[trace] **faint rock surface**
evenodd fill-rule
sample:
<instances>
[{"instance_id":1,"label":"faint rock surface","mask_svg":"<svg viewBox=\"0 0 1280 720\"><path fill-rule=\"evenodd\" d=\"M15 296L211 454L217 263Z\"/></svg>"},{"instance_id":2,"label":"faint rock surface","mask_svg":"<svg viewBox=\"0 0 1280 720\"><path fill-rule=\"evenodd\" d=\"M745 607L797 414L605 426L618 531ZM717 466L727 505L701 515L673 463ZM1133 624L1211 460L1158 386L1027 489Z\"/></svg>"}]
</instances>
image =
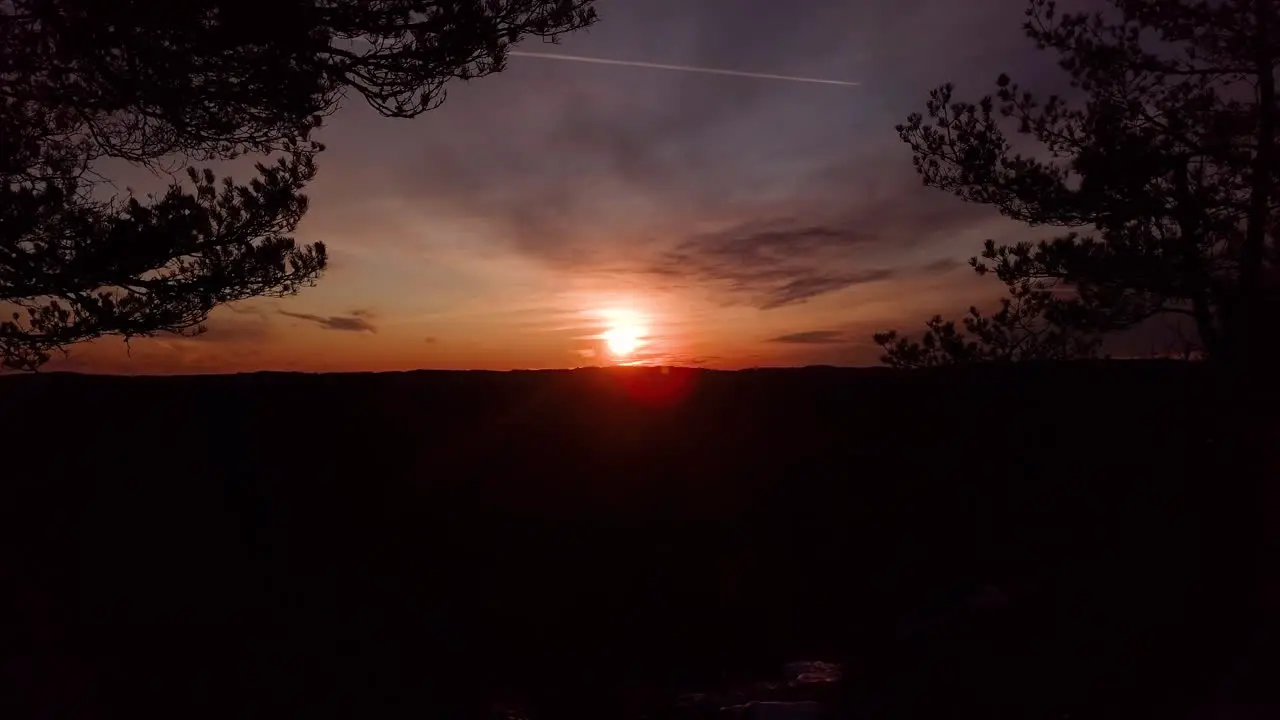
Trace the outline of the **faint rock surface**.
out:
<instances>
[{"instance_id":1,"label":"faint rock surface","mask_svg":"<svg viewBox=\"0 0 1280 720\"><path fill-rule=\"evenodd\" d=\"M742 705L724 708L721 713L736 720L819 720L829 716L828 710L823 704L812 701L753 701Z\"/></svg>"},{"instance_id":2,"label":"faint rock surface","mask_svg":"<svg viewBox=\"0 0 1280 720\"><path fill-rule=\"evenodd\" d=\"M805 720L834 717L836 713L831 701L835 688L844 678L843 668L837 663L821 661L795 661L782 666L782 679L762 680L738 686L708 689L699 692L682 694L674 699L670 716L693 720ZM662 717L659 712L651 717Z\"/></svg>"},{"instance_id":3,"label":"faint rock surface","mask_svg":"<svg viewBox=\"0 0 1280 720\"><path fill-rule=\"evenodd\" d=\"M790 663L784 666L784 675L789 683L803 685L841 682L843 675L841 665L835 663L819 661L799 661Z\"/></svg>"},{"instance_id":4,"label":"faint rock surface","mask_svg":"<svg viewBox=\"0 0 1280 720\"><path fill-rule=\"evenodd\" d=\"M599 715L600 720L615 718L622 720L822 720L846 716L842 708L837 707L838 687L846 674L838 663L819 661L798 661L785 664L779 677L706 688L673 696L643 692L622 702L623 707L613 707ZM539 707L540 703L505 702L490 703L486 720L559 720L562 709Z\"/></svg>"}]
</instances>

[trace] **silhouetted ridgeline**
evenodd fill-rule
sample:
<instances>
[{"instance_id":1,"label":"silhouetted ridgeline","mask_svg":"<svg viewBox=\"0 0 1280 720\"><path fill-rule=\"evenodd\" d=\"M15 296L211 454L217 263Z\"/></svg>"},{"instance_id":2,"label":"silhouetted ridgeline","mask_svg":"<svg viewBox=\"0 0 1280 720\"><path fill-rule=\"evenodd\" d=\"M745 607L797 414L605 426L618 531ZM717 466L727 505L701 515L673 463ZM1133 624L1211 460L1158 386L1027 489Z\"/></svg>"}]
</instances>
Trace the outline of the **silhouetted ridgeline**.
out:
<instances>
[{"instance_id":1,"label":"silhouetted ridgeline","mask_svg":"<svg viewBox=\"0 0 1280 720\"><path fill-rule=\"evenodd\" d=\"M24 717L134 717L157 710L173 717L448 717L501 701L536 710L538 717L619 717L625 711L660 717L678 693L774 676L785 660L821 658L847 663L841 702L894 717L1187 717L1227 698L1248 699L1264 668L1247 643L1260 637L1259 562L1265 506L1258 496L1261 457L1233 428L1215 381L1201 365L1136 363L922 372L826 369L720 372L647 370L113 378L54 374L0 378L4 433L0 517L6 688L0 694Z\"/></svg>"}]
</instances>

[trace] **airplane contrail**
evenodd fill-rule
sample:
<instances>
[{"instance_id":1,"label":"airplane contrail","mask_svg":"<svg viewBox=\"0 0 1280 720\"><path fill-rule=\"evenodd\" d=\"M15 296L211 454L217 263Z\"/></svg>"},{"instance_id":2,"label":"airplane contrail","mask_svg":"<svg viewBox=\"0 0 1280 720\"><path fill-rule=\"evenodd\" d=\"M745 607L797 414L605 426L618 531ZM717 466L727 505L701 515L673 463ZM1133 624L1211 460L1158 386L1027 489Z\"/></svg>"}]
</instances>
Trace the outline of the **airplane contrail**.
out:
<instances>
[{"instance_id":1,"label":"airplane contrail","mask_svg":"<svg viewBox=\"0 0 1280 720\"><path fill-rule=\"evenodd\" d=\"M610 59L596 57L510 50L507 55L523 57L532 57L567 61L632 67L741 77L853 87L860 86L859 82L790 76L723 69Z\"/></svg>"}]
</instances>

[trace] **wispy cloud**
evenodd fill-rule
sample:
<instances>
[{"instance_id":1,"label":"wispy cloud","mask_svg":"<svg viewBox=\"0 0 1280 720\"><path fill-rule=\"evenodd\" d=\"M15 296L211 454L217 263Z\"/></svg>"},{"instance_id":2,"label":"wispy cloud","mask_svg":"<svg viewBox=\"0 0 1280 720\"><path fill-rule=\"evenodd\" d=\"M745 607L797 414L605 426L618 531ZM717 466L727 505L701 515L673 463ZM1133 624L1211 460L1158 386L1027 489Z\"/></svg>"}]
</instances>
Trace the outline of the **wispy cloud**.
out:
<instances>
[{"instance_id":1,"label":"wispy cloud","mask_svg":"<svg viewBox=\"0 0 1280 720\"><path fill-rule=\"evenodd\" d=\"M940 274L949 272L953 270L968 265L957 258L951 257L945 257L930 262L920 267L923 272Z\"/></svg>"},{"instance_id":2,"label":"wispy cloud","mask_svg":"<svg viewBox=\"0 0 1280 720\"><path fill-rule=\"evenodd\" d=\"M749 222L717 232L700 235L681 243L649 268L650 272L670 278L682 278L705 284L712 283L739 300L763 309L772 309L802 302L816 296L855 285L885 280L894 276L895 271L887 268L855 268L849 261L851 252L867 238L844 226L801 223L791 218L774 220Z\"/></svg>"},{"instance_id":3,"label":"wispy cloud","mask_svg":"<svg viewBox=\"0 0 1280 720\"><path fill-rule=\"evenodd\" d=\"M763 310L773 309L803 302L820 295L858 285L872 283L890 279L898 274L896 270L882 268L859 272L804 275L791 280L780 287L775 288L763 295L757 307Z\"/></svg>"},{"instance_id":4,"label":"wispy cloud","mask_svg":"<svg viewBox=\"0 0 1280 720\"><path fill-rule=\"evenodd\" d=\"M365 310L356 310L347 315L325 316L306 313L297 313L284 310L279 310L281 315L313 323L327 330L376 333L378 328L370 321L371 313Z\"/></svg>"},{"instance_id":5,"label":"wispy cloud","mask_svg":"<svg viewBox=\"0 0 1280 720\"><path fill-rule=\"evenodd\" d=\"M849 339L844 332L831 330L818 330L793 333L771 338L769 342L777 343L811 345L847 343Z\"/></svg>"}]
</instances>

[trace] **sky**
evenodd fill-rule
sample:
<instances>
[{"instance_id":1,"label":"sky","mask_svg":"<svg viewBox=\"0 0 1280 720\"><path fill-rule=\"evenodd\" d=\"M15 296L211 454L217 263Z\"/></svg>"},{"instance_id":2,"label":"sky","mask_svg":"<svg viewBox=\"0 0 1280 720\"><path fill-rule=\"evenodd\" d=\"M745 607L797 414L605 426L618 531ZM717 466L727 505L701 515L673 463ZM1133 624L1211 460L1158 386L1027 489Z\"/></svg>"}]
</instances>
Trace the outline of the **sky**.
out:
<instances>
[{"instance_id":1,"label":"sky","mask_svg":"<svg viewBox=\"0 0 1280 720\"><path fill-rule=\"evenodd\" d=\"M216 310L199 338L106 339L76 348L49 368L119 373L194 373L266 370L345 371L547 368L630 363L732 368L807 364L874 365L881 353L870 337L876 330L921 328L926 318L992 302L1002 288L993 278L977 278L966 263L986 239L1022 239L1028 232L984 208L922 185L893 126L924 107L930 88L954 80L958 98L978 98L1006 71L1030 87L1053 75L1051 58L1038 52L1020 31L1024 0L599 0L599 23L554 45L525 40L502 73L450 86L443 106L413 120L381 118L356 95L323 128L319 176L308 190L312 207L295 234L300 242L325 241L332 266L316 285L291 298L247 301ZM535 53L845 81L854 86L534 57ZM165 180L125 167L119 180L138 192L161 188Z\"/></svg>"}]
</instances>

